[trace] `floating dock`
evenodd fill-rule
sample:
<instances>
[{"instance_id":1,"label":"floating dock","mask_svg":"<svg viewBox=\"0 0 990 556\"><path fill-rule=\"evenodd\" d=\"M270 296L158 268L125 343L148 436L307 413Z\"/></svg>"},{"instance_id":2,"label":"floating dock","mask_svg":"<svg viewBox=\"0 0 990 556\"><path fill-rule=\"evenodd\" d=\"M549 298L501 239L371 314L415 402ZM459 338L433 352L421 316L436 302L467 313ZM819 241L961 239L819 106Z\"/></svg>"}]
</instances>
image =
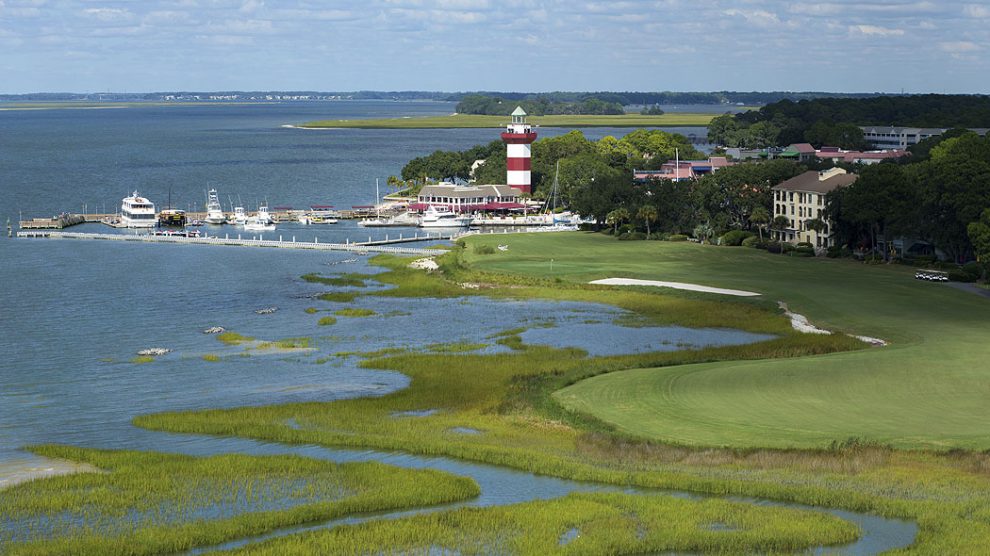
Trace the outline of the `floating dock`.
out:
<instances>
[{"instance_id":1,"label":"floating dock","mask_svg":"<svg viewBox=\"0 0 990 556\"><path fill-rule=\"evenodd\" d=\"M285 241L281 235L278 240L266 239L261 235L245 238L239 236L235 238L211 236L191 237L120 234L107 234L40 230L38 231L20 231L16 234L18 238L68 239L180 244L226 246L259 247L332 251L343 251L361 253L383 253L407 255L435 256L445 253L447 250L398 246L394 244L424 241L439 241L456 239L465 234L416 234L412 236L366 242L322 243L317 239L311 242L295 241L294 237Z\"/></svg>"}]
</instances>

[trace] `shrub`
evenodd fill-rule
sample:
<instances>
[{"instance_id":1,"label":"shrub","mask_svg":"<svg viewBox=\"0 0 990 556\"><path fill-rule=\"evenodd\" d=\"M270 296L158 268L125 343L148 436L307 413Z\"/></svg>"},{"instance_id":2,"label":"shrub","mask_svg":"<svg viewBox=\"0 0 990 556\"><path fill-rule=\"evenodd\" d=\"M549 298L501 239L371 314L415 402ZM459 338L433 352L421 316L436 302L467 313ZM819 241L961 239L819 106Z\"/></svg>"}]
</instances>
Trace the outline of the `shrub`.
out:
<instances>
[{"instance_id":1,"label":"shrub","mask_svg":"<svg viewBox=\"0 0 990 556\"><path fill-rule=\"evenodd\" d=\"M474 245L474 253L481 255L489 255L495 253L495 248L490 245Z\"/></svg>"},{"instance_id":2,"label":"shrub","mask_svg":"<svg viewBox=\"0 0 990 556\"><path fill-rule=\"evenodd\" d=\"M962 269L953 269L948 271L948 277L950 281L961 282L975 282L978 277L972 275Z\"/></svg>"},{"instance_id":3,"label":"shrub","mask_svg":"<svg viewBox=\"0 0 990 556\"><path fill-rule=\"evenodd\" d=\"M769 253L778 254L782 253L783 249L782 245L787 245L781 243L778 241L771 241L767 243L766 248Z\"/></svg>"},{"instance_id":4,"label":"shrub","mask_svg":"<svg viewBox=\"0 0 990 556\"><path fill-rule=\"evenodd\" d=\"M796 247L809 247L813 249L814 247L813 243L807 242L800 242L796 244Z\"/></svg>"},{"instance_id":5,"label":"shrub","mask_svg":"<svg viewBox=\"0 0 990 556\"><path fill-rule=\"evenodd\" d=\"M755 236L744 239L740 246L746 247L766 250L771 240L765 239L761 239L758 237Z\"/></svg>"},{"instance_id":6,"label":"shrub","mask_svg":"<svg viewBox=\"0 0 990 556\"><path fill-rule=\"evenodd\" d=\"M727 246L740 246L746 239L757 237L752 232L741 230L732 230L720 237L720 244Z\"/></svg>"},{"instance_id":7,"label":"shrub","mask_svg":"<svg viewBox=\"0 0 990 556\"><path fill-rule=\"evenodd\" d=\"M962 271L974 277L974 280L982 277L983 273L983 266L980 262L972 261L967 263L962 266Z\"/></svg>"},{"instance_id":8,"label":"shrub","mask_svg":"<svg viewBox=\"0 0 990 556\"><path fill-rule=\"evenodd\" d=\"M796 246L792 244L785 242L781 242L780 244L781 252L786 254L791 252L795 250Z\"/></svg>"},{"instance_id":9,"label":"shrub","mask_svg":"<svg viewBox=\"0 0 990 556\"><path fill-rule=\"evenodd\" d=\"M676 242L680 242L688 240L688 236L683 234L672 234L666 239L669 241Z\"/></svg>"},{"instance_id":10,"label":"shrub","mask_svg":"<svg viewBox=\"0 0 990 556\"><path fill-rule=\"evenodd\" d=\"M642 232L629 232L627 233L623 233L619 235L617 239L622 240L646 240L646 234Z\"/></svg>"},{"instance_id":11,"label":"shrub","mask_svg":"<svg viewBox=\"0 0 990 556\"><path fill-rule=\"evenodd\" d=\"M815 256L815 249L812 247L802 245L795 248L791 251L790 255L793 256L807 257L811 256L811 257Z\"/></svg>"},{"instance_id":12,"label":"shrub","mask_svg":"<svg viewBox=\"0 0 990 556\"><path fill-rule=\"evenodd\" d=\"M832 258L847 257L851 256L851 253L847 247L843 246L830 246L826 252L826 256Z\"/></svg>"}]
</instances>

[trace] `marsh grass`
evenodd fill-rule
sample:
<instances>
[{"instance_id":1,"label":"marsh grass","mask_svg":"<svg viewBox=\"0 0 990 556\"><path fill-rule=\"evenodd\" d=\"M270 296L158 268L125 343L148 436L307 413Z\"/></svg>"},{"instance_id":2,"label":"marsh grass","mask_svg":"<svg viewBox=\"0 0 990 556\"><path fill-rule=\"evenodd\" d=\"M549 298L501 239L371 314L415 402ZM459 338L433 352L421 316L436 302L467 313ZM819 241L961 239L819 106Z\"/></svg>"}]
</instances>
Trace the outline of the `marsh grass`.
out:
<instances>
[{"instance_id":1,"label":"marsh grass","mask_svg":"<svg viewBox=\"0 0 990 556\"><path fill-rule=\"evenodd\" d=\"M245 336L235 332L228 331L216 335L217 340L225 344L235 346L256 341L251 337Z\"/></svg>"},{"instance_id":2,"label":"marsh grass","mask_svg":"<svg viewBox=\"0 0 990 556\"><path fill-rule=\"evenodd\" d=\"M41 479L0 491L0 551L12 554L149 554L180 551L265 532L291 525L362 513L462 500L478 495L478 486L471 480L436 471L409 470L376 463L335 463L294 456L259 456L225 455L201 458L149 452L95 450L63 446L39 446L31 449L39 455L87 463L104 471L97 473L86 473Z\"/></svg>"},{"instance_id":3,"label":"marsh grass","mask_svg":"<svg viewBox=\"0 0 990 556\"><path fill-rule=\"evenodd\" d=\"M320 318L317 324L320 326L327 326L335 324L338 320L332 316L326 316Z\"/></svg>"},{"instance_id":4,"label":"marsh grass","mask_svg":"<svg viewBox=\"0 0 990 556\"><path fill-rule=\"evenodd\" d=\"M460 353L477 351L486 348L488 344L480 343L457 342L453 343L436 343L427 345L425 350L435 353Z\"/></svg>"},{"instance_id":5,"label":"marsh grass","mask_svg":"<svg viewBox=\"0 0 990 556\"><path fill-rule=\"evenodd\" d=\"M334 315L342 317L358 318L374 316L378 314L373 310L365 308L343 308L345 309L340 309L334 312Z\"/></svg>"},{"instance_id":6,"label":"marsh grass","mask_svg":"<svg viewBox=\"0 0 990 556\"><path fill-rule=\"evenodd\" d=\"M357 273L347 273L332 277L326 277L311 273L302 276L302 280L312 283L318 283L331 286L348 287L366 287L368 279L374 279L374 275Z\"/></svg>"},{"instance_id":7,"label":"marsh grass","mask_svg":"<svg viewBox=\"0 0 990 556\"><path fill-rule=\"evenodd\" d=\"M308 307L303 311L307 314L314 314L318 312L319 311L317 308L313 307Z\"/></svg>"},{"instance_id":8,"label":"marsh grass","mask_svg":"<svg viewBox=\"0 0 990 556\"><path fill-rule=\"evenodd\" d=\"M134 364L145 364L150 363L155 361L155 357L149 356L144 355L142 356L135 356L129 361Z\"/></svg>"},{"instance_id":9,"label":"marsh grass","mask_svg":"<svg viewBox=\"0 0 990 556\"><path fill-rule=\"evenodd\" d=\"M466 508L392 520L383 520L288 536L244 548L236 553L249 554L316 554L427 553L487 554L631 554L678 552L703 553L780 553L851 542L859 536L858 527L834 516L817 512L760 506L714 499L695 501L657 495L591 494L579 493L552 500L543 500L501 507Z\"/></svg>"},{"instance_id":10,"label":"marsh grass","mask_svg":"<svg viewBox=\"0 0 990 556\"><path fill-rule=\"evenodd\" d=\"M276 349L287 350L308 349L311 347L312 339L308 337L291 337L278 340L266 342L261 342L256 345L254 349L261 350L269 350Z\"/></svg>"},{"instance_id":11,"label":"marsh grass","mask_svg":"<svg viewBox=\"0 0 990 556\"><path fill-rule=\"evenodd\" d=\"M217 362L221 361L221 357L219 355L215 354L206 354L202 356L202 360L209 362Z\"/></svg>"}]
</instances>

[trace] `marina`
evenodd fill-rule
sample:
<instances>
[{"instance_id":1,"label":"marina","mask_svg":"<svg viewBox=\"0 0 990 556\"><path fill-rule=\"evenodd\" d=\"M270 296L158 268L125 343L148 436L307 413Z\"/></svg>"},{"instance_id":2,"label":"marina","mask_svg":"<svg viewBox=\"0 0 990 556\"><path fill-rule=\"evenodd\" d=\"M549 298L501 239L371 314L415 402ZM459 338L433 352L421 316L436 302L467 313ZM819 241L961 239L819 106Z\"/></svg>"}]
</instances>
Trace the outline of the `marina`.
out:
<instances>
[{"instance_id":1,"label":"marina","mask_svg":"<svg viewBox=\"0 0 990 556\"><path fill-rule=\"evenodd\" d=\"M278 240L266 239L261 235L244 238L239 235L235 238L211 236L192 237L180 235L138 235L40 231L21 231L16 234L18 238L41 239L64 239L183 244L225 246L262 247L276 248L331 251L368 252L432 256L443 254L445 250L393 246L396 244L427 241L440 241L456 239L458 234L440 234L418 233L410 237L401 235L397 238L374 241L369 238L369 242L321 243L318 238L311 242L297 242L294 237L286 241L281 235Z\"/></svg>"}]
</instances>

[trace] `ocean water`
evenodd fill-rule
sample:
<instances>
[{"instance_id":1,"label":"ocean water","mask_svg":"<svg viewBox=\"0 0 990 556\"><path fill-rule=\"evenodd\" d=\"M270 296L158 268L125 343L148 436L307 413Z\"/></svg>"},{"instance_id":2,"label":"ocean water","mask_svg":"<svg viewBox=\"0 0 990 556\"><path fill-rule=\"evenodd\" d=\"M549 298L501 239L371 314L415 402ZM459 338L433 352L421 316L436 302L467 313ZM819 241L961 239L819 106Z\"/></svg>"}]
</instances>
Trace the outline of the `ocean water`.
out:
<instances>
[{"instance_id":1,"label":"ocean water","mask_svg":"<svg viewBox=\"0 0 990 556\"><path fill-rule=\"evenodd\" d=\"M334 205L339 208L371 204L375 198L375 178L383 184L389 175L399 175L406 161L439 150L462 149L499 139L500 129L371 130L349 129L304 130L281 127L319 119L347 119L449 114L454 111L454 103L355 101L343 102L191 106L156 106L110 109L0 111L0 221L20 216L47 216L63 211L113 212L123 198L136 189L163 208L169 203L180 209L204 208L206 190L215 187L225 208L232 202L252 209L265 200L272 206ZM581 130L591 139L630 132L628 128L588 128ZM541 138L571 131L563 128L539 128ZM704 128L664 128L674 132L704 134Z\"/></svg>"}]
</instances>

